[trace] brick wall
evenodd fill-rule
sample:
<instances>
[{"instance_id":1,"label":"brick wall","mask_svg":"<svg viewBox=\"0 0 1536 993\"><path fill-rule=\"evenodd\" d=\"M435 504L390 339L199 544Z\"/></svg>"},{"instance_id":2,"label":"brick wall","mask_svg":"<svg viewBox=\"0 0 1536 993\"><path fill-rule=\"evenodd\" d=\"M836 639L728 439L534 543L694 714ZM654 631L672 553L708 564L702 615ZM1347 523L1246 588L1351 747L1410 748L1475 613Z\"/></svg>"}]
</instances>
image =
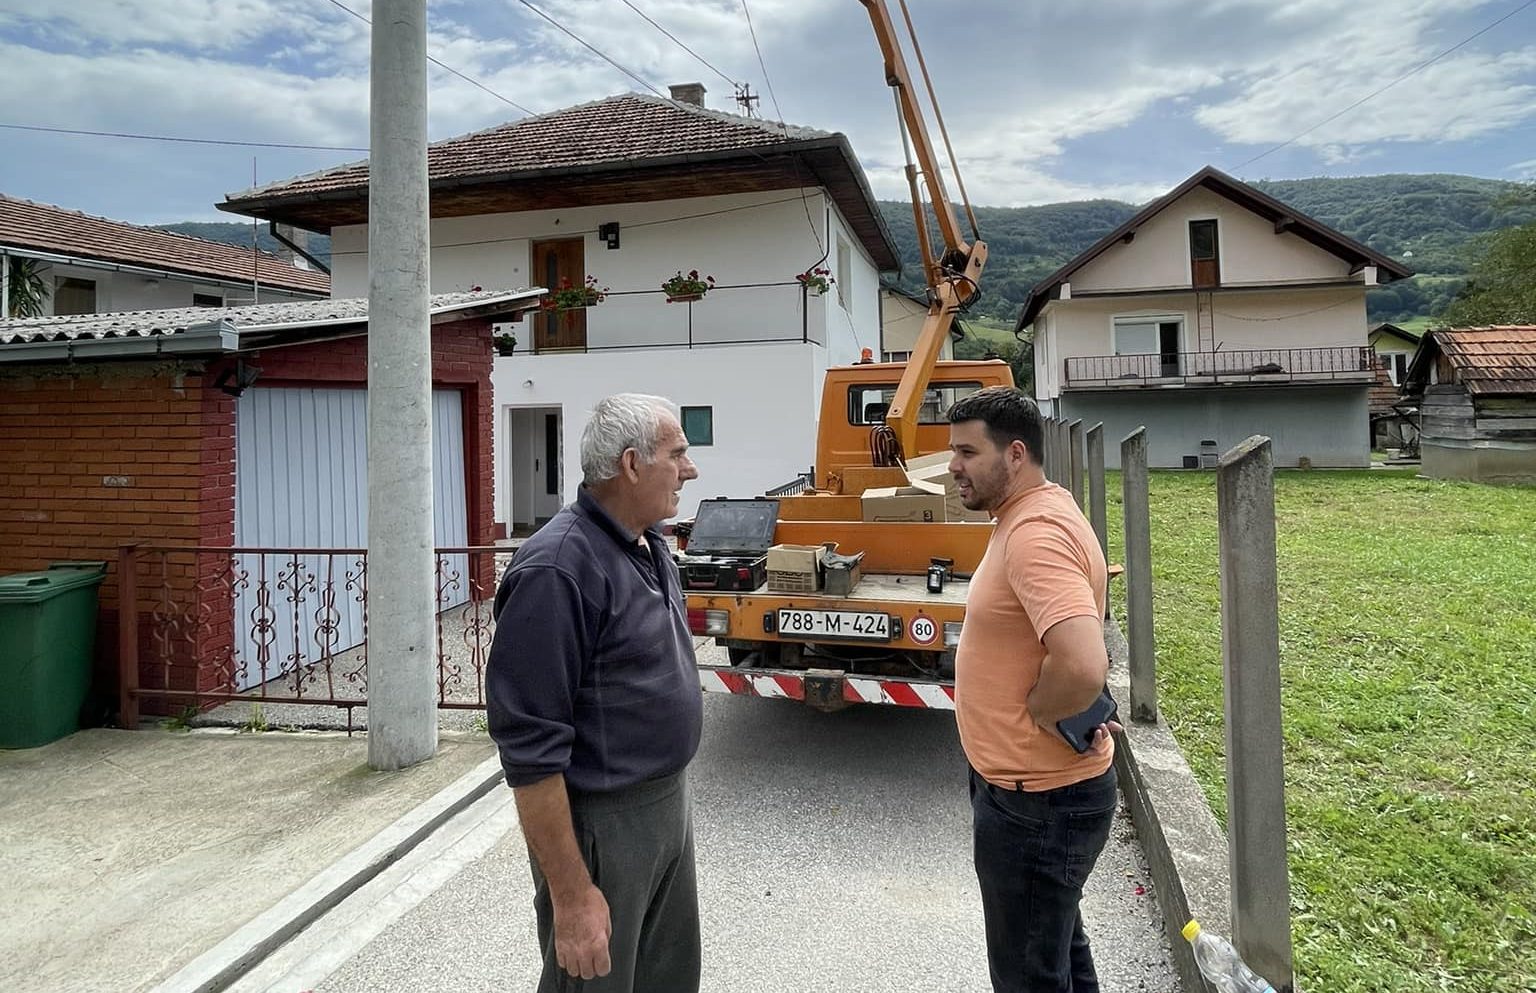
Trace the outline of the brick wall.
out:
<instances>
[{"instance_id":1,"label":"brick wall","mask_svg":"<svg viewBox=\"0 0 1536 993\"><path fill-rule=\"evenodd\" d=\"M96 685L99 706L116 691L119 546L134 542L187 546L202 544L230 545L233 529L233 404L223 393L205 389L197 365L119 362L108 365L30 365L0 372L0 572L40 569L59 559L101 559L111 563L100 593ZM199 570L187 559L165 562L160 576L182 604L194 604ZM170 678L186 686L191 678L187 646L161 645L182 672ZM139 599L141 613L156 609L145 572ZM210 637L205 649L215 652L228 635L228 624L221 630L199 632ZM141 659L151 651L146 630Z\"/></svg>"}]
</instances>

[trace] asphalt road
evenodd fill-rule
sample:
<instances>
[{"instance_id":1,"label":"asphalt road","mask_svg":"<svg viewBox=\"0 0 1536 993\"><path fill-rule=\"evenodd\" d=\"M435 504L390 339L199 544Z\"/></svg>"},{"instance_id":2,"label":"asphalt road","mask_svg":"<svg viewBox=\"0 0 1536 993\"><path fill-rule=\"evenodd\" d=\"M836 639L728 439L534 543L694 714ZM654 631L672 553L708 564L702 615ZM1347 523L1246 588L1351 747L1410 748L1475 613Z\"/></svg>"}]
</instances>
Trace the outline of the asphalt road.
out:
<instances>
[{"instance_id":1,"label":"asphalt road","mask_svg":"<svg viewBox=\"0 0 1536 993\"><path fill-rule=\"evenodd\" d=\"M704 941L704 991L987 991L987 978L978 895L971 866L965 767L951 713L864 706L828 716L789 702L705 695L705 741L692 768ZM526 849L505 808L486 822L493 834L463 857L462 866L428 887L375 935L315 986L317 993L532 990L538 970ZM1179 990L1144 860L1123 815L1089 884L1084 910L1105 991Z\"/></svg>"}]
</instances>

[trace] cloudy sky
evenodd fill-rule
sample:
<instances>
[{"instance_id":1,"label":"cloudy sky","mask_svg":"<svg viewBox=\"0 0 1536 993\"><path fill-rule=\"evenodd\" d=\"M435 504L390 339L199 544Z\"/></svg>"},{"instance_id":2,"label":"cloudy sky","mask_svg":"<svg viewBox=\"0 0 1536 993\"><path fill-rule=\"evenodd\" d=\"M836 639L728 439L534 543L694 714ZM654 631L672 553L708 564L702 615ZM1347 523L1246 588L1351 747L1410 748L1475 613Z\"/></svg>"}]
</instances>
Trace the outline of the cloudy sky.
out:
<instances>
[{"instance_id":1,"label":"cloudy sky","mask_svg":"<svg viewBox=\"0 0 1536 993\"><path fill-rule=\"evenodd\" d=\"M981 205L1017 205L1104 196L1142 202L1208 163L1248 179L1414 172L1457 172L1506 179L1536 179L1536 4L1529 0L1405 0L1390 6L1322 0L909 0L972 198ZM7 87L0 124L333 146L365 146L368 133L368 26L329 0L0 0L0 59ZM736 0L533 0L540 9L662 91L672 82L702 81L711 107L732 108L729 83L641 18L637 7L731 79L751 83L771 118L770 84L787 121L848 133L880 196L904 197L898 132L869 20L857 0L748 0L767 76ZM362 157L357 152L209 146L0 129L0 192L137 222L230 218L211 208L225 193L262 183ZM434 0L429 9L430 54L522 107L541 112L641 87L516 0ZM451 74L431 70L430 132L434 140L514 119L523 112ZM1320 123L1463 41L1459 48L1329 123ZM369 0L344 0L355 12L371 15Z\"/></svg>"}]
</instances>

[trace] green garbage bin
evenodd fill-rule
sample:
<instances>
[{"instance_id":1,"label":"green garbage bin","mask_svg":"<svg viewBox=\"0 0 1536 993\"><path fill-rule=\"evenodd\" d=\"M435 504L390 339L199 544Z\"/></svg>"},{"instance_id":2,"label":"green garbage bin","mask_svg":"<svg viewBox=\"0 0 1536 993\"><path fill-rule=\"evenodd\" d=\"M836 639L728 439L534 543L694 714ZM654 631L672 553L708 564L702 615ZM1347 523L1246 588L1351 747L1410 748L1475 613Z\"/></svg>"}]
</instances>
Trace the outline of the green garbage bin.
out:
<instances>
[{"instance_id":1,"label":"green garbage bin","mask_svg":"<svg viewBox=\"0 0 1536 993\"><path fill-rule=\"evenodd\" d=\"M106 562L63 562L51 564L49 570L0 576L0 748L14 749L41 746L78 730L80 710L85 701L91 680L99 586L105 576Z\"/></svg>"}]
</instances>

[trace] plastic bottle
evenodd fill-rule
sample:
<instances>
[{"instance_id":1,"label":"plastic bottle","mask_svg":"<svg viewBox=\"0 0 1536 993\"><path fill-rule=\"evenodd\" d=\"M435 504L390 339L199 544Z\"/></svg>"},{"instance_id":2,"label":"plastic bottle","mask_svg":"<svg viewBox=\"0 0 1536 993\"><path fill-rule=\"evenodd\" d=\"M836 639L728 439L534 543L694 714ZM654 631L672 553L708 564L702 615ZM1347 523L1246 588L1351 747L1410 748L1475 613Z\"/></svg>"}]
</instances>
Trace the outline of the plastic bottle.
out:
<instances>
[{"instance_id":1,"label":"plastic bottle","mask_svg":"<svg viewBox=\"0 0 1536 993\"><path fill-rule=\"evenodd\" d=\"M1197 921L1191 919L1182 930L1183 937L1191 943L1197 964L1202 974L1222 993L1275 993L1272 985L1252 971L1241 959L1232 945L1219 936L1204 932Z\"/></svg>"}]
</instances>

